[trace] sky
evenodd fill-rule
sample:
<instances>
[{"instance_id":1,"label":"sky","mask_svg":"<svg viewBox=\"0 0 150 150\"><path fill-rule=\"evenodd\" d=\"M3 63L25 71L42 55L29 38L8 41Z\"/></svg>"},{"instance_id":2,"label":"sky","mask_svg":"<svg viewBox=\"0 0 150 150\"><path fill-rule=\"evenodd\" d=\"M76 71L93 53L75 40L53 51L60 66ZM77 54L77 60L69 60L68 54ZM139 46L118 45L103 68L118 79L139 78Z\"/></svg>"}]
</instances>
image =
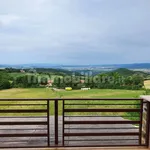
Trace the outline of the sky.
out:
<instances>
[{"instance_id":1,"label":"sky","mask_svg":"<svg viewBox=\"0 0 150 150\"><path fill-rule=\"evenodd\" d=\"M87 64L85 65L94 64L108 64L131 63L141 63L150 62L150 0L0 0L0 64L18 64L39 63L62 64L74 64L80 65Z\"/></svg>"}]
</instances>

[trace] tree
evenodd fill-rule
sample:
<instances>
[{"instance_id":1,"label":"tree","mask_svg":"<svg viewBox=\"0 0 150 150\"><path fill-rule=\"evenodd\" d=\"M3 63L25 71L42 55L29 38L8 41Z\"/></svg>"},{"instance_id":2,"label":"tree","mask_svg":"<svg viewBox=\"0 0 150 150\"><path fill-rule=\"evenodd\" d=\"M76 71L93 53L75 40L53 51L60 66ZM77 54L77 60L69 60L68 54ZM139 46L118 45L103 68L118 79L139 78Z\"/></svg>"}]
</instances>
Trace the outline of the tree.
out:
<instances>
[{"instance_id":1,"label":"tree","mask_svg":"<svg viewBox=\"0 0 150 150\"><path fill-rule=\"evenodd\" d=\"M4 79L2 80L0 80L0 90L5 89L9 89L11 86L10 82L8 80Z\"/></svg>"},{"instance_id":2,"label":"tree","mask_svg":"<svg viewBox=\"0 0 150 150\"><path fill-rule=\"evenodd\" d=\"M9 81L10 77L9 76L6 72L0 72L0 90L4 89L8 89L12 86L11 85Z\"/></svg>"},{"instance_id":3,"label":"tree","mask_svg":"<svg viewBox=\"0 0 150 150\"><path fill-rule=\"evenodd\" d=\"M137 85L143 87L144 85L144 78L143 77L138 75L134 75L133 77L133 81L134 85Z\"/></svg>"}]
</instances>

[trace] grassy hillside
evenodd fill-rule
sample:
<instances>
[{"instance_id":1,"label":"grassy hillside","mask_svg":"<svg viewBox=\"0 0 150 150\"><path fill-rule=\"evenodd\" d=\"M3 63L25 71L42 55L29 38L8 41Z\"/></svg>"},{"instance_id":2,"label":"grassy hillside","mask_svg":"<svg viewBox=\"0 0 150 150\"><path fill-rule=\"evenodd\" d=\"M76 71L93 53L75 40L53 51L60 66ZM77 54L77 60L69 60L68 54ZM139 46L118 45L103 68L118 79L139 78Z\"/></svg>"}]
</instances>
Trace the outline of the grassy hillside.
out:
<instances>
[{"instance_id":1,"label":"grassy hillside","mask_svg":"<svg viewBox=\"0 0 150 150\"><path fill-rule=\"evenodd\" d=\"M69 91L62 90L53 92L51 89L41 88L31 88L27 89L17 89L1 90L0 93L0 98L61 98L59 97L68 98L130 98L139 97L145 91L139 90L120 90L102 89L92 89L88 91L77 90Z\"/></svg>"},{"instance_id":2,"label":"grassy hillside","mask_svg":"<svg viewBox=\"0 0 150 150\"><path fill-rule=\"evenodd\" d=\"M144 83L146 89L150 89L150 80L146 80Z\"/></svg>"},{"instance_id":3,"label":"grassy hillside","mask_svg":"<svg viewBox=\"0 0 150 150\"><path fill-rule=\"evenodd\" d=\"M143 95L144 91L140 90L139 91L123 90L119 90L99 89L94 89L87 91L75 90L71 91L67 91L61 90L62 91L53 92L52 90L44 88L34 88L32 89L14 89L4 90L0 91L0 98L61 98L59 97L68 98L137 98L141 95ZM96 108L100 107L114 108L119 107L117 108L123 107L125 108L128 107L124 105L125 106L117 105L119 106L114 105L102 106L97 105L93 105L93 106L88 105L85 107L91 108L91 107ZM101 102L102 104L107 103L109 103L110 101L83 101L87 104L92 103L97 103ZM51 107L50 112L52 116L54 113L54 103L52 102L50 103ZM123 101L119 100L121 101L111 101L112 104L123 103L129 103L129 101ZM22 107L21 108L28 109L35 109L35 106L31 105L32 106L20 106ZM63 114L62 113L62 103L60 100L59 105L59 115ZM12 107L10 106L4 106L6 107L1 106L0 109L9 109ZM9 101L5 102L1 101L0 103L11 104L15 102ZM30 103L28 102L23 101L21 102L17 102L15 103L21 104ZM32 103L41 104L41 102L37 101L33 101L35 102L29 102ZM14 106L13 105L13 109L19 109L20 107ZM72 105L71 108L77 108L78 106L74 105ZM131 108L135 107L135 105L130 105L132 106L128 106L129 107ZM124 113L119 113L121 114L116 114L119 115L127 115ZM45 108L42 106L38 106L39 110L41 108ZM109 113L109 115L117 115L114 113ZM72 100L68 103L76 102ZM85 106L83 105L81 106L78 107L80 107L84 108ZM78 103L82 103L84 102L78 101ZM132 101L132 103L136 103L136 101ZM0 114L1 115L8 115L6 114ZM13 115L19 115L17 114L10 114ZM38 114L34 114L35 115L40 115ZM79 115L78 113L75 115ZM27 114L23 114L21 115L25 115ZM29 115L33 115L33 114L29 114Z\"/></svg>"},{"instance_id":4,"label":"grassy hillside","mask_svg":"<svg viewBox=\"0 0 150 150\"><path fill-rule=\"evenodd\" d=\"M61 69L45 68L28 69L26 69L21 70L25 72L22 73L20 70L22 69L8 68L3 69L2 71L7 73L10 74L11 77L15 77L15 78L19 76L22 76L28 74L41 74L39 75L47 74L53 76L61 76L72 75L73 72L67 70ZM76 73L76 75L80 75L80 73Z\"/></svg>"},{"instance_id":5,"label":"grassy hillside","mask_svg":"<svg viewBox=\"0 0 150 150\"><path fill-rule=\"evenodd\" d=\"M119 69L109 72L108 74L116 73L116 72L120 74L122 76L131 76L137 74L135 75L140 75L144 77L147 77L149 74L146 73L141 71L134 71L124 68L119 68Z\"/></svg>"}]
</instances>

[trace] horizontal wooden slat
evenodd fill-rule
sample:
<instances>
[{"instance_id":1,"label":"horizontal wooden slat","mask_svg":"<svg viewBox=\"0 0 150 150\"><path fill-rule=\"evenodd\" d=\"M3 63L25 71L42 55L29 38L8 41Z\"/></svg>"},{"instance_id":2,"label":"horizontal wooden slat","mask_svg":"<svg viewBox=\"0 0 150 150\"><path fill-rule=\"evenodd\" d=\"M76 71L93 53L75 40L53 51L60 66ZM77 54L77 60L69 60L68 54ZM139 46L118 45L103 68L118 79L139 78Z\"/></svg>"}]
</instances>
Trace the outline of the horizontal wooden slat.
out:
<instances>
[{"instance_id":1,"label":"horizontal wooden slat","mask_svg":"<svg viewBox=\"0 0 150 150\"><path fill-rule=\"evenodd\" d=\"M48 135L43 133L39 133L37 134L0 134L0 137L41 137L46 136Z\"/></svg>"},{"instance_id":2,"label":"horizontal wooden slat","mask_svg":"<svg viewBox=\"0 0 150 150\"><path fill-rule=\"evenodd\" d=\"M127 141L132 140L130 141L140 140L138 139L134 138L136 139L132 139L126 138L122 139L116 138L118 139L114 138L116 139L69 139L64 141L69 141L73 142L77 141L81 142L81 141L85 142L86 141L91 141L89 142L93 141L97 141L101 142L106 141L112 141L110 142L115 141L122 141L129 140Z\"/></svg>"},{"instance_id":3,"label":"horizontal wooden slat","mask_svg":"<svg viewBox=\"0 0 150 150\"><path fill-rule=\"evenodd\" d=\"M141 105L139 104L131 104L133 103L127 104L109 104L111 103L106 104L94 103L96 104L92 103L93 104L86 103L82 104L76 103L67 103L63 105L89 105L87 106L92 105L131 105L129 106L134 105L134 106L137 105Z\"/></svg>"},{"instance_id":4,"label":"horizontal wooden slat","mask_svg":"<svg viewBox=\"0 0 150 150\"><path fill-rule=\"evenodd\" d=\"M28 99L24 98L17 98L19 99L16 98L14 99L0 98L0 101L38 101L36 100L42 101L51 100L49 101L62 100L144 100L140 98L51 98L47 99L41 98L26 98Z\"/></svg>"},{"instance_id":5,"label":"horizontal wooden slat","mask_svg":"<svg viewBox=\"0 0 150 150\"><path fill-rule=\"evenodd\" d=\"M49 123L45 122L0 122L0 125L47 125Z\"/></svg>"},{"instance_id":6,"label":"horizontal wooden slat","mask_svg":"<svg viewBox=\"0 0 150 150\"><path fill-rule=\"evenodd\" d=\"M122 116L124 115L120 116L112 116L114 115L107 116L103 115L105 116L95 116L89 115L91 116L87 115L89 116L84 115L80 116L79 115L75 116L76 115L70 116L66 115L63 117L68 118L80 117L83 118L81 117L85 118L88 117L89 118L93 118L91 117L95 118L99 118L112 117L117 117L115 118L119 117L123 117L121 118L128 117L135 118L139 118L139 116L128 116L126 115Z\"/></svg>"},{"instance_id":7,"label":"horizontal wooden slat","mask_svg":"<svg viewBox=\"0 0 150 150\"><path fill-rule=\"evenodd\" d=\"M140 112L140 109L64 109L64 112Z\"/></svg>"},{"instance_id":8,"label":"horizontal wooden slat","mask_svg":"<svg viewBox=\"0 0 150 150\"><path fill-rule=\"evenodd\" d=\"M34 149L37 148L37 149L41 148L45 148L47 146L36 146L38 145L34 146L29 146L31 145L27 146L16 146L18 145L14 146L6 145L8 146L0 146L1 149L11 149L9 148L16 149L28 149L26 148L30 149L29 148L33 149L34 147Z\"/></svg>"},{"instance_id":9,"label":"horizontal wooden slat","mask_svg":"<svg viewBox=\"0 0 150 150\"><path fill-rule=\"evenodd\" d=\"M57 98L54 100L142 100L144 99L138 98Z\"/></svg>"},{"instance_id":10,"label":"horizontal wooden slat","mask_svg":"<svg viewBox=\"0 0 150 150\"><path fill-rule=\"evenodd\" d=\"M127 149L128 147L128 150L131 150L131 147L133 147L132 150L136 148L136 150L138 149L141 150L148 150L146 149L141 148L146 146L148 145L141 144L141 145L137 143L138 144L122 144L116 145L118 144L113 144L107 145L109 144L105 145L107 144L103 145L104 144L100 145L94 144L93 145L87 144L88 145L84 144L83 145L75 144L77 145L70 144L66 146L65 144L65 148L74 147L79 148L77 147L82 147L86 148L84 147L88 148L87 147L91 149L91 148L95 149L93 148L99 148L97 147L102 148L102 147L107 150L111 150L115 147L119 148L118 147L120 148L118 149L122 149L124 146L124 150L126 148ZM110 149L107 149L103 147L110 147ZM139 147L140 146L142 147Z\"/></svg>"},{"instance_id":11,"label":"horizontal wooden slat","mask_svg":"<svg viewBox=\"0 0 150 150\"><path fill-rule=\"evenodd\" d=\"M51 99L37 98L0 98L0 101L42 101L53 100L55 99Z\"/></svg>"},{"instance_id":12,"label":"horizontal wooden slat","mask_svg":"<svg viewBox=\"0 0 150 150\"><path fill-rule=\"evenodd\" d=\"M142 147L148 146L143 144L142 145L136 144L125 144L127 145L123 144L117 145L112 144L108 145L109 144L105 145L84 145L86 144L80 145L75 145L71 144L69 145L61 146L57 146L53 145L49 147L56 149L55 148L59 149L70 148L68 149L73 148L78 148L78 150L80 146L81 148L82 146L83 150L85 150L85 146L87 150L87 147L91 149L92 148L96 148L100 147L98 148L103 147L107 147L107 148L106 150L112 150L112 147L116 147L120 149L123 147L128 148L128 150L133 150L133 148L136 149L134 148L141 150L148 150ZM32 148L32 149L35 148L33 149L38 148L36 149L43 148L48 148L45 146L33 146L35 147L31 146L12 146L14 147L9 146L3 147L5 146L1 147L0 148L3 149L9 148L7 149L14 148L12 149L17 148L21 148L19 149L23 148L21 149L25 148L23 149ZM108 148L109 146L109 149Z\"/></svg>"},{"instance_id":13,"label":"horizontal wooden slat","mask_svg":"<svg viewBox=\"0 0 150 150\"><path fill-rule=\"evenodd\" d=\"M0 109L0 113L43 113L48 111L45 109L37 109L33 110L29 109L30 110L26 109L22 109L18 110L14 109L8 109L6 110L7 109L1 110Z\"/></svg>"},{"instance_id":14,"label":"horizontal wooden slat","mask_svg":"<svg viewBox=\"0 0 150 150\"><path fill-rule=\"evenodd\" d=\"M23 116L0 116L0 119L4 118L11 119L9 118L13 119L12 118L18 119L16 118L23 119L24 118L25 119L29 118L32 119L30 118L34 119L37 118L38 119L42 118L47 119L47 116L39 116L41 115L37 116L25 116L21 115Z\"/></svg>"},{"instance_id":15,"label":"horizontal wooden slat","mask_svg":"<svg viewBox=\"0 0 150 150\"><path fill-rule=\"evenodd\" d=\"M17 128L13 128L9 129L9 132L10 131L14 131L12 130L19 131L32 130L36 130L36 131L40 130L40 131L44 130L44 131L48 129L43 127L44 128L35 128L37 127L33 128L20 128L20 129L16 127ZM5 129L0 129L0 131L7 131L8 129L7 128Z\"/></svg>"},{"instance_id":16,"label":"horizontal wooden slat","mask_svg":"<svg viewBox=\"0 0 150 150\"><path fill-rule=\"evenodd\" d=\"M108 128L104 128L106 127L100 128L95 128L85 127L87 128L83 127L79 127L81 128L75 127L77 128L71 127L73 128L69 127L67 129L67 127L63 129L67 130L71 130L69 131L74 130L92 130L90 131L95 130L113 130L111 129L118 130L132 130L130 129L138 130L138 128L132 127L119 127L121 128L118 127L114 128L116 127Z\"/></svg>"},{"instance_id":17,"label":"horizontal wooden slat","mask_svg":"<svg viewBox=\"0 0 150 150\"><path fill-rule=\"evenodd\" d=\"M128 132L124 133L116 132L114 133L64 133L64 136L139 136L139 132Z\"/></svg>"},{"instance_id":18,"label":"horizontal wooden slat","mask_svg":"<svg viewBox=\"0 0 150 150\"><path fill-rule=\"evenodd\" d=\"M122 120L124 121L118 121L110 120L108 121L64 121L64 124L140 124L140 121L126 121Z\"/></svg>"},{"instance_id":19,"label":"horizontal wooden slat","mask_svg":"<svg viewBox=\"0 0 150 150\"><path fill-rule=\"evenodd\" d=\"M38 106L46 106L48 104L0 104L0 106L31 106L29 105L33 106L31 105Z\"/></svg>"}]
</instances>

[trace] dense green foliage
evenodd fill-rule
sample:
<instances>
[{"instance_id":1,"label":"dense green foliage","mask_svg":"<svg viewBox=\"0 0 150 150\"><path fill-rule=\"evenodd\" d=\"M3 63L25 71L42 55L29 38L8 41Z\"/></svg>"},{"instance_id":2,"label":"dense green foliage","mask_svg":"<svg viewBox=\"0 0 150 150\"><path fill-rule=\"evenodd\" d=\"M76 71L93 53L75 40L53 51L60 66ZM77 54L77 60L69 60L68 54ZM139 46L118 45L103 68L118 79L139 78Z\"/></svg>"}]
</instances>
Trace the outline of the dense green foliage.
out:
<instances>
[{"instance_id":1,"label":"dense green foliage","mask_svg":"<svg viewBox=\"0 0 150 150\"><path fill-rule=\"evenodd\" d=\"M69 75L71 76L73 72L61 69L42 68L30 69L22 69L10 68L6 68L1 70L0 69L1 79L1 89L4 89L8 87L8 77L6 81L5 78L7 76L9 76L9 80L13 83L12 86L16 88L21 88L40 87L48 84L48 81L51 80L57 76L61 77ZM4 75L2 77L2 74L6 74Z\"/></svg>"},{"instance_id":2,"label":"dense green foliage","mask_svg":"<svg viewBox=\"0 0 150 150\"><path fill-rule=\"evenodd\" d=\"M11 87L20 88L18 87L24 88L43 87L48 86L49 82L53 82L51 86L58 88L63 89L66 87L71 87L74 89L88 88L99 89L121 89L138 90L142 88L144 84L144 77L140 74L138 74L133 71L131 71L127 69L122 69L122 68L112 72L100 74L95 76L85 75L86 76L76 74L76 73L73 74L72 72L59 69L51 69L39 68L35 70L33 69L26 69L22 71L22 70L11 68L7 68L4 70L0 71L0 89L6 89Z\"/></svg>"},{"instance_id":3,"label":"dense green foliage","mask_svg":"<svg viewBox=\"0 0 150 150\"><path fill-rule=\"evenodd\" d=\"M42 73L53 75L62 75L60 76L68 75L72 75L73 72L67 70L61 69L46 68L38 68L34 69L22 69L26 72L24 73L35 73L44 74ZM10 68L6 68L5 71L9 73L20 73L20 71L21 69ZM80 73L75 73L76 75L80 75Z\"/></svg>"},{"instance_id":4,"label":"dense green foliage","mask_svg":"<svg viewBox=\"0 0 150 150\"><path fill-rule=\"evenodd\" d=\"M14 81L14 87L17 88L19 87L24 88L32 87L36 87L37 83L33 82L32 79L36 78L34 77L36 76L30 76L32 83L31 81L30 83L28 77L29 79L29 75L25 75L23 76L18 76Z\"/></svg>"},{"instance_id":5,"label":"dense green foliage","mask_svg":"<svg viewBox=\"0 0 150 150\"><path fill-rule=\"evenodd\" d=\"M71 87L74 89L79 89L85 87L93 88L104 89L122 89L137 90L141 89L144 85L144 78L138 75L129 76L125 77L120 75L121 74L116 73L112 73L110 74L102 74L92 77L93 76L85 77L84 78L84 82L82 82L83 80L83 76L82 78L77 76L75 77L69 77L69 76L65 78L56 78L54 81L54 86L58 88Z\"/></svg>"},{"instance_id":6,"label":"dense green foliage","mask_svg":"<svg viewBox=\"0 0 150 150\"><path fill-rule=\"evenodd\" d=\"M113 73L117 73L121 75L121 76L125 76L125 77L129 76L138 75L144 77L145 78L150 74L140 71L135 71L124 68L120 68L111 72L106 73L108 74L108 75Z\"/></svg>"},{"instance_id":7,"label":"dense green foliage","mask_svg":"<svg viewBox=\"0 0 150 150\"><path fill-rule=\"evenodd\" d=\"M12 79L10 77L6 72L0 71L0 90L5 89L9 89L11 86L11 84L9 80Z\"/></svg>"}]
</instances>

